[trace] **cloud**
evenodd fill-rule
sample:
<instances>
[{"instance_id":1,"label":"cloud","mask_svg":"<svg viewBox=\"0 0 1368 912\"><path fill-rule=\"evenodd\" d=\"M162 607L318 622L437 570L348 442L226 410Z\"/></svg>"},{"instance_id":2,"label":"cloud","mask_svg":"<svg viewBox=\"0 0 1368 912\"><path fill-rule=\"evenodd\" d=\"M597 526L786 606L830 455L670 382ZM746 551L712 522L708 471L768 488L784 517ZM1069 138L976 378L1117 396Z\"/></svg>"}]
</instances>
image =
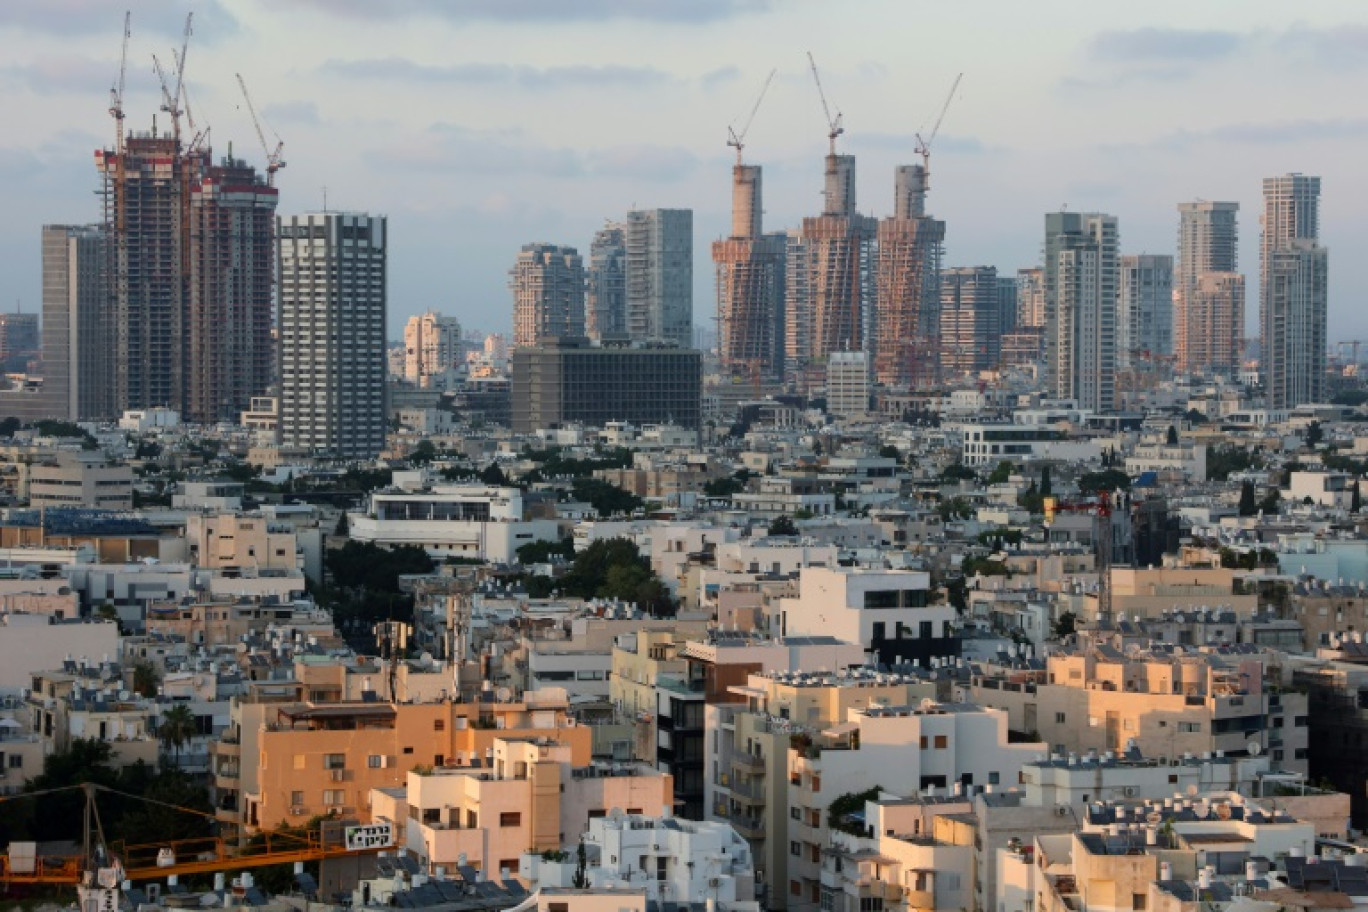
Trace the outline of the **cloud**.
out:
<instances>
[{"instance_id":1,"label":"cloud","mask_svg":"<svg viewBox=\"0 0 1368 912\"><path fill-rule=\"evenodd\" d=\"M774 7L773 0L459 0L435 3L427 0L298 0L300 6L311 6L329 15L343 15L361 19L386 21L417 16L439 18L458 24L477 22L599 22L611 20L637 20L680 23L706 23L768 11Z\"/></svg>"},{"instance_id":2,"label":"cloud","mask_svg":"<svg viewBox=\"0 0 1368 912\"><path fill-rule=\"evenodd\" d=\"M1093 38L1090 50L1093 56L1099 59L1116 62L1127 61L1202 61L1220 58L1235 52L1249 41L1249 37L1236 32L1211 30L1206 31L1159 28L1143 28L1130 30L1116 30L1101 32Z\"/></svg>"},{"instance_id":3,"label":"cloud","mask_svg":"<svg viewBox=\"0 0 1368 912\"><path fill-rule=\"evenodd\" d=\"M17 29L61 35L82 35L107 34L112 47L116 47L122 32L123 4L112 4L104 0L5 0L0 30ZM131 20L132 39L136 42L140 36L152 33L161 38L182 36L186 12L194 11L194 40L211 44L239 30L241 26L220 0L195 0L193 5L181 0L139 0Z\"/></svg>"},{"instance_id":4,"label":"cloud","mask_svg":"<svg viewBox=\"0 0 1368 912\"><path fill-rule=\"evenodd\" d=\"M1099 145L1100 150L1114 152L1151 152L1157 149L1176 151L1189 149L1200 144L1258 145L1262 146L1323 141L1361 140L1368 137L1368 117L1355 118L1311 119L1226 124L1204 129L1180 129L1147 141Z\"/></svg>"},{"instance_id":5,"label":"cloud","mask_svg":"<svg viewBox=\"0 0 1368 912\"><path fill-rule=\"evenodd\" d=\"M310 101L290 101L270 104L261 109L263 121L274 124L318 125L320 121L317 105Z\"/></svg>"},{"instance_id":6,"label":"cloud","mask_svg":"<svg viewBox=\"0 0 1368 912\"><path fill-rule=\"evenodd\" d=\"M586 156L587 171L597 176L655 181L677 181L689 176L697 169L698 159L693 153L681 147L646 144L634 144L610 147L589 152Z\"/></svg>"},{"instance_id":7,"label":"cloud","mask_svg":"<svg viewBox=\"0 0 1368 912\"><path fill-rule=\"evenodd\" d=\"M1151 83L1164 83L1171 84L1185 81L1194 75L1195 69L1190 66L1176 65L1170 66L1136 67L1109 74L1100 74L1094 73L1087 76L1068 76L1061 79L1057 87L1066 91L1080 91L1113 90L1136 84Z\"/></svg>"},{"instance_id":8,"label":"cloud","mask_svg":"<svg viewBox=\"0 0 1368 912\"><path fill-rule=\"evenodd\" d=\"M918 144L916 134L908 133L866 132L861 130L851 138L851 146L857 149L884 149L907 152L908 161L912 161ZM948 152L973 155L984 154L994 150L976 137L941 132L935 139L932 146L933 154Z\"/></svg>"},{"instance_id":9,"label":"cloud","mask_svg":"<svg viewBox=\"0 0 1368 912\"><path fill-rule=\"evenodd\" d=\"M735 66L729 65L703 74L700 78L700 83L705 91L711 91L735 82L741 75L739 68Z\"/></svg>"},{"instance_id":10,"label":"cloud","mask_svg":"<svg viewBox=\"0 0 1368 912\"><path fill-rule=\"evenodd\" d=\"M1352 24L1331 28L1313 29L1301 25L1293 26L1273 41L1275 49L1294 53L1308 62L1313 62L1336 69L1361 66L1368 60L1368 26Z\"/></svg>"},{"instance_id":11,"label":"cloud","mask_svg":"<svg viewBox=\"0 0 1368 912\"><path fill-rule=\"evenodd\" d=\"M670 82L673 77L661 70L650 67L633 67L617 65L594 66L576 65L539 68L523 65L480 63L445 65L423 64L397 57L348 60L329 60L320 67L325 74L364 79L384 79L425 83L491 86L500 85L537 89L564 87L588 88L627 87L654 87Z\"/></svg>"},{"instance_id":12,"label":"cloud","mask_svg":"<svg viewBox=\"0 0 1368 912\"><path fill-rule=\"evenodd\" d=\"M83 94L95 97L103 90L107 90L117 80L118 62L96 60L91 58L70 56L46 56L29 63L11 65L0 68L0 81L9 86L23 86L35 94L46 95L68 93Z\"/></svg>"}]
</instances>

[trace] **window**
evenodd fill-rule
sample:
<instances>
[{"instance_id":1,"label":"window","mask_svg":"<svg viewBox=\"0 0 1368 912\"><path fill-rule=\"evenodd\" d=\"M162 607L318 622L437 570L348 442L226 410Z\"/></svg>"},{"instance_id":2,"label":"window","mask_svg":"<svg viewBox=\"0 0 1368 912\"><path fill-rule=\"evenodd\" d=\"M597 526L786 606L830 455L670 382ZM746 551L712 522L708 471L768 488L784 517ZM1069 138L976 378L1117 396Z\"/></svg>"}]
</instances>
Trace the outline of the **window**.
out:
<instances>
[{"instance_id":1,"label":"window","mask_svg":"<svg viewBox=\"0 0 1368 912\"><path fill-rule=\"evenodd\" d=\"M7 766L11 769L18 769L23 767L23 756L18 754L11 754L8 758Z\"/></svg>"},{"instance_id":2,"label":"window","mask_svg":"<svg viewBox=\"0 0 1368 912\"><path fill-rule=\"evenodd\" d=\"M500 872L506 870L511 873L518 872L520 868L520 864L519 859L502 859L499 863Z\"/></svg>"},{"instance_id":3,"label":"window","mask_svg":"<svg viewBox=\"0 0 1368 912\"><path fill-rule=\"evenodd\" d=\"M291 792L290 802L292 806L303 806L305 802L303 790L296 790Z\"/></svg>"},{"instance_id":4,"label":"window","mask_svg":"<svg viewBox=\"0 0 1368 912\"><path fill-rule=\"evenodd\" d=\"M990 771L988 775L988 783L994 785L1000 784L1000 775L998 771Z\"/></svg>"},{"instance_id":5,"label":"window","mask_svg":"<svg viewBox=\"0 0 1368 912\"><path fill-rule=\"evenodd\" d=\"M402 750L403 754L410 755L414 753L414 748L411 746L405 746Z\"/></svg>"},{"instance_id":6,"label":"window","mask_svg":"<svg viewBox=\"0 0 1368 912\"><path fill-rule=\"evenodd\" d=\"M329 789L323 791L323 804L329 806L335 806L343 804L345 800L345 791L340 789Z\"/></svg>"},{"instance_id":7,"label":"window","mask_svg":"<svg viewBox=\"0 0 1368 912\"><path fill-rule=\"evenodd\" d=\"M860 897L860 912L883 912L883 897Z\"/></svg>"},{"instance_id":8,"label":"window","mask_svg":"<svg viewBox=\"0 0 1368 912\"><path fill-rule=\"evenodd\" d=\"M1066 714L1058 711L1055 715L1055 720L1056 724L1066 724Z\"/></svg>"},{"instance_id":9,"label":"window","mask_svg":"<svg viewBox=\"0 0 1368 912\"><path fill-rule=\"evenodd\" d=\"M601 808L596 809L590 809L587 815L588 819L597 819L606 817L606 810Z\"/></svg>"},{"instance_id":10,"label":"window","mask_svg":"<svg viewBox=\"0 0 1368 912\"><path fill-rule=\"evenodd\" d=\"M791 819L801 821L802 817L802 813L801 808L797 806L790 807L790 813Z\"/></svg>"},{"instance_id":11,"label":"window","mask_svg":"<svg viewBox=\"0 0 1368 912\"><path fill-rule=\"evenodd\" d=\"M433 720L433 731L438 732L445 730L445 719L438 718Z\"/></svg>"},{"instance_id":12,"label":"window","mask_svg":"<svg viewBox=\"0 0 1368 912\"><path fill-rule=\"evenodd\" d=\"M369 755L367 758L367 767L373 769L382 768L384 765L382 755Z\"/></svg>"},{"instance_id":13,"label":"window","mask_svg":"<svg viewBox=\"0 0 1368 912\"><path fill-rule=\"evenodd\" d=\"M790 880L790 894L793 896L801 897L802 893L801 883L797 880Z\"/></svg>"},{"instance_id":14,"label":"window","mask_svg":"<svg viewBox=\"0 0 1368 912\"><path fill-rule=\"evenodd\" d=\"M521 825L521 816L520 812L502 812L500 815L500 827L517 827Z\"/></svg>"},{"instance_id":15,"label":"window","mask_svg":"<svg viewBox=\"0 0 1368 912\"><path fill-rule=\"evenodd\" d=\"M1144 912L1147 907L1147 894L1143 893L1134 893L1132 896L1132 908L1133 912Z\"/></svg>"},{"instance_id":16,"label":"window","mask_svg":"<svg viewBox=\"0 0 1368 912\"><path fill-rule=\"evenodd\" d=\"M811 792L821 792L821 778L817 775L813 775L811 778Z\"/></svg>"},{"instance_id":17,"label":"window","mask_svg":"<svg viewBox=\"0 0 1368 912\"><path fill-rule=\"evenodd\" d=\"M1309 716L1294 716L1294 727L1307 727L1309 723Z\"/></svg>"},{"instance_id":18,"label":"window","mask_svg":"<svg viewBox=\"0 0 1368 912\"><path fill-rule=\"evenodd\" d=\"M936 750L948 749L948 736L944 735L936 735L934 738L934 746Z\"/></svg>"},{"instance_id":19,"label":"window","mask_svg":"<svg viewBox=\"0 0 1368 912\"><path fill-rule=\"evenodd\" d=\"M1200 733L1202 729L1202 724L1199 722L1179 722L1178 727L1178 731L1181 733Z\"/></svg>"},{"instance_id":20,"label":"window","mask_svg":"<svg viewBox=\"0 0 1368 912\"><path fill-rule=\"evenodd\" d=\"M790 841L790 855L796 857L801 857L802 844L798 841Z\"/></svg>"},{"instance_id":21,"label":"window","mask_svg":"<svg viewBox=\"0 0 1368 912\"><path fill-rule=\"evenodd\" d=\"M1168 774L1168 780L1169 784L1176 784L1178 781L1178 774Z\"/></svg>"},{"instance_id":22,"label":"window","mask_svg":"<svg viewBox=\"0 0 1368 912\"><path fill-rule=\"evenodd\" d=\"M927 736L924 735L920 737L919 746L921 750L926 750L929 745L929 740Z\"/></svg>"},{"instance_id":23,"label":"window","mask_svg":"<svg viewBox=\"0 0 1368 912\"><path fill-rule=\"evenodd\" d=\"M478 812L472 809L467 809L466 816L466 829L478 829Z\"/></svg>"},{"instance_id":24,"label":"window","mask_svg":"<svg viewBox=\"0 0 1368 912\"><path fill-rule=\"evenodd\" d=\"M325 754L323 762L324 768L328 770L338 770L346 768L346 758L345 754L335 753L330 754Z\"/></svg>"},{"instance_id":25,"label":"window","mask_svg":"<svg viewBox=\"0 0 1368 912\"><path fill-rule=\"evenodd\" d=\"M547 905L547 912L569 912L569 904L566 902L549 902Z\"/></svg>"}]
</instances>

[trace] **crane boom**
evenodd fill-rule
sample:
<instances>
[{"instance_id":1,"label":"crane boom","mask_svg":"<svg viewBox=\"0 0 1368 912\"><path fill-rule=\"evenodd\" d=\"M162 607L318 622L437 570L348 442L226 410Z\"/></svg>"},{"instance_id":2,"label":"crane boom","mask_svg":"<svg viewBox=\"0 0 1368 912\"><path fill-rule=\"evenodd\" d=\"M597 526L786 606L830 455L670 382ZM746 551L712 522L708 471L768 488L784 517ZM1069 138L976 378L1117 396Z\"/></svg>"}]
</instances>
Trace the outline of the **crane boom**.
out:
<instances>
[{"instance_id":1,"label":"crane boom","mask_svg":"<svg viewBox=\"0 0 1368 912\"><path fill-rule=\"evenodd\" d=\"M741 164L741 157L745 138L772 81L777 72L777 68L771 70L739 134L732 128L728 126L729 138L726 145L737 148L737 163Z\"/></svg>"},{"instance_id":2,"label":"crane boom","mask_svg":"<svg viewBox=\"0 0 1368 912\"><path fill-rule=\"evenodd\" d=\"M916 152L922 157L926 183L929 187L929 162L931 146L934 141L964 73L959 73L956 77L929 135L924 140L920 132L916 134Z\"/></svg>"},{"instance_id":3,"label":"crane boom","mask_svg":"<svg viewBox=\"0 0 1368 912\"><path fill-rule=\"evenodd\" d=\"M192 33L192 27L193 11L189 11L187 15L184 29L182 46L178 55L173 51L173 56L177 70L175 91L173 97L179 103L183 86L185 62L188 51L189 40ZM179 109L172 116L179 116Z\"/></svg>"},{"instance_id":4,"label":"crane boom","mask_svg":"<svg viewBox=\"0 0 1368 912\"><path fill-rule=\"evenodd\" d=\"M283 148L284 143L278 139L274 152L270 149L244 80L240 73L236 73L236 77L244 97L249 113L267 159L267 179L268 185L273 185L274 173L286 165L282 158Z\"/></svg>"},{"instance_id":5,"label":"crane boom","mask_svg":"<svg viewBox=\"0 0 1368 912\"><path fill-rule=\"evenodd\" d=\"M819 72L811 51L807 52L811 69L829 129L828 135L831 154L835 155L835 144L837 137L844 132L842 121L843 114L838 110L833 119L820 78Z\"/></svg>"},{"instance_id":6,"label":"crane boom","mask_svg":"<svg viewBox=\"0 0 1368 912\"><path fill-rule=\"evenodd\" d=\"M122 122L124 118L123 105L123 96L125 84L127 51L131 33L131 11L126 11L125 16L118 81L115 86L111 88L109 113L115 119L121 142L122 132Z\"/></svg>"}]
</instances>

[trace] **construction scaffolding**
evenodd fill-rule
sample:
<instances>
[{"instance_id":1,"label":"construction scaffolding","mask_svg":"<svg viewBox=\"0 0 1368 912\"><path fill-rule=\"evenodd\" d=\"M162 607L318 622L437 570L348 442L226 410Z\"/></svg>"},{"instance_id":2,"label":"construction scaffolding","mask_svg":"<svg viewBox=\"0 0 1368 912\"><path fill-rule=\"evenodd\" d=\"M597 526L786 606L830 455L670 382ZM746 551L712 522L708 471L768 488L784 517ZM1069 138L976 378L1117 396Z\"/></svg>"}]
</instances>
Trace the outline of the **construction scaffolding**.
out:
<instances>
[{"instance_id":1,"label":"construction scaffolding","mask_svg":"<svg viewBox=\"0 0 1368 912\"><path fill-rule=\"evenodd\" d=\"M935 387L939 382L940 276L946 223L927 216L885 218L878 226L878 242L875 275L875 294L878 302L874 354L874 371L877 381L890 389L923 390Z\"/></svg>"}]
</instances>

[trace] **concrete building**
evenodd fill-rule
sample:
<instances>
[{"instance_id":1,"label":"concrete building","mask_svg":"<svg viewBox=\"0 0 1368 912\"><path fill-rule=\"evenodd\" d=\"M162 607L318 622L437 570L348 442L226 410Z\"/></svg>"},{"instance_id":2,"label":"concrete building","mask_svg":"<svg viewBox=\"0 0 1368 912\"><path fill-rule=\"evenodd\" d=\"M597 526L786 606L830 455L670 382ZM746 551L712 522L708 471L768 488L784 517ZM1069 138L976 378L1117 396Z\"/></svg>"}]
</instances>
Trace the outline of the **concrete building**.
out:
<instances>
[{"instance_id":1,"label":"concrete building","mask_svg":"<svg viewBox=\"0 0 1368 912\"><path fill-rule=\"evenodd\" d=\"M27 313L17 311L0 313L0 363L7 371L24 370L29 360L37 357L40 353L40 336L39 315L33 312Z\"/></svg>"},{"instance_id":2,"label":"concrete building","mask_svg":"<svg viewBox=\"0 0 1368 912\"><path fill-rule=\"evenodd\" d=\"M1044 276L1047 322L1045 336L1047 388L1052 397L1075 400L1081 409L1108 412L1115 406L1116 321L1119 286L1118 250L1119 238L1116 217L1095 213L1057 212L1045 215Z\"/></svg>"},{"instance_id":3,"label":"concrete building","mask_svg":"<svg viewBox=\"0 0 1368 912\"><path fill-rule=\"evenodd\" d=\"M624 225L608 221L594 236L590 250L590 262L586 277L585 331L589 338L596 340L621 336L627 333L627 254Z\"/></svg>"},{"instance_id":4,"label":"concrete building","mask_svg":"<svg viewBox=\"0 0 1368 912\"><path fill-rule=\"evenodd\" d=\"M645 424L673 423L696 431L702 424L702 355L697 350L616 345L594 347L581 337L542 340L537 346L516 349L513 356L513 430L522 434L575 422L597 427L615 421Z\"/></svg>"},{"instance_id":5,"label":"concrete building","mask_svg":"<svg viewBox=\"0 0 1368 912\"><path fill-rule=\"evenodd\" d=\"M1260 303L1261 368L1270 409L1288 409L1302 404L1320 402L1326 398L1328 271L1328 252L1319 243L1320 178L1294 173L1263 181L1264 213L1262 217Z\"/></svg>"},{"instance_id":6,"label":"concrete building","mask_svg":"<svg viewBox=\"0 0 1368 912\"><path fill-rule=\"evenodd\" d=\"M895 170L895 215L878 223L874 273L876 313L868 323L873 340L866 346L873 352L874 374L880 384L897 389L924 388L938 379L937 356L943 350L938 340L942 328L939 307L944 297L940 274L946 223L926 214L927 174L923 165L902 165ZM849 208L854 208L853 190Z\"/></svg>"},{"instance_id":7,"label":"concrete building","mask_svg":"<svg viewBox=\"0 0 1368 912\"><path fill-rule=\"evenodd\" d=\"M455 317L429 311L424 314L408 318L404 331L405 379L420 389L453 390L459 380L458 371L465 363L465 350L460 321Z\"/></svg>"},{"instance_id":8,"label":"concrete building","mask_svg":"<svg viewBox=\"0 0 1368 912\"><path fill-rule=\"evenodd\" d=\"M575 248L557 246L546 243L527 244L521 249L510 272L510 287L514 301L514 346L519 349L534 346L544 337L583 336L585 332L585 279L582 261Z\"/></svg>"},{"instance_id":9,"label":"concrete building","mask_svg":"<svg viewBox=\"0 0 1368 912\"><path fill-rule=\"evenodd\" d=\"M62 451L29 466L29 505L33 508L71 507L116 511L131 510L133 506L133 469L125 463L111 462L102 453L91 451Z\"/></svg>"},{"instance_id":10,"label":"concrete building","mask_svg":"<svg viewBox=\"0 0 1368 912\"><path fill-rule=\"evenodd\" d=\"M1179 216L1178 254L1174 276L1174 350L1177 368L1186 371L1233 371L1238 367L1244 324L1244 278L1238 274L1238 202L1197 201L1178 205Z\"/></svg>"},{"instance_id":11,"label":"concrete building","mask_svg":"<svg viewBox=\"0 0 1368 912\"><path fill-rule=\"evenodd\" d=\"M763 234L762 172L760 166L737 163L733 169L732 228L729 238L712 243L712 257L716 272L718 335L718 349L723 371L735 380L775 382L783 378L784 359L786 238L783 234Z\"/></svg>"},{"instance_id":12,"label":"concrete building","mask_svg":"<svg viewBox=\"0 0 1368 912\"><path fill-rule=\"evenodd\" d=\"M842 418L854 418L868 415L870 408L870 372L868 355L862 351L838 351L828 355L826 374L827 413Z\"/></svg>"},{"instance_id":13,"label":"concrete building","mask_svg":"<svg viewBox=\"0 0 1368 912\"><path fill-rule=\"evenodd\" d=\"M1018 327L1018 279L1015 277L999 275L998 280L998 323L1001 331L1004 335L1016 331Z\"/></svg>"},{"instance_id":14,"label":"concrete building","mask_svg":"<svg viewBox=\"0 0 1368 912\"><path fill-rule=\"evenodd\" d=\"M1116 347L1117 369L1121 371L1145 370L1155 357L1167 357L1173 353L1173 257L1166 255L1142 254L1122 256L1120 260L1120 287L1116 325Z\"/></svg>"},{"instance_id":15,"label":"concrete building","mask_svg":"<svg viewBox=\"0 0 1368 912\"><path fill-rule=\"evenodd\" d=\"M949 268L941 272L940 284L939 363L947 376L958 376L997 368L1000 359L1002 334L999 280L995 266Z\"/></svg>"},{"instance_id":16,"label":"concrete building","mask_svg":"<svg viewBox=\"0 0 1368 912\"><path fill-rule=\"evenodd\" d=\"M1046 324L1045 288L1044 283L1044 270L1038 267L1019 269L1017 273L1017 303L1016 324L1019 329L1044 329Z\"/></svg>"},{"instance_id":17,"label":"concrete building","mask_svg":"<svg viewBox=\"0 0 1368 912\"><path fill-rule=\"evenodd\" d=\"M626 258L626 331L633 341L653 344L668 343L683 349L693 346L693 212L687 209L655 209L628 211L624 227ZM558 335L583 335L583 331L571 328Z\"/></svg>"},{"instance_id":18,"label":"concrete building","mask_svg":"<svg viewBox=\"0 0 1368 912\"><path fill-rule=\"evenodd\" d=\"M477 485L440 485L414 492L378 491L370 494L365 512L348 513L349 534L352 539L386 545L418 545L437 558L461 557L505 563L514 562L518 547L539 540L554 541L558 535L555 520L524 518L521 492L514 488L493 488Z\"/></svg>"},{"instance_id":19,"label":"concrete building","mask_svg":"<svg viewBox=\"0 0 1368 912\"><path fill-rule=\"evenodd\" d=\"M278 227L279 275L280 434L282 446L340 458L368 459L383 451L387 427L385 402L387 302L387 217L355 213L326 212L280 218Z\"/></svg>"},{"instance_id":20,"label":"concrete building","mask_svg":"<svg viewBox=\"0 0 1368 912\"><path fill-rule=\"evenodd\" d=\"M1096 441L1071 439L1063 432L1048 425L1033 425L1002 423L970 423L961 426L961 459L966 465L995 467L1005 459L1017 464L1043 460L1093 460L1100 457L1102 448Z\"/></svg>"}]
</instances>

